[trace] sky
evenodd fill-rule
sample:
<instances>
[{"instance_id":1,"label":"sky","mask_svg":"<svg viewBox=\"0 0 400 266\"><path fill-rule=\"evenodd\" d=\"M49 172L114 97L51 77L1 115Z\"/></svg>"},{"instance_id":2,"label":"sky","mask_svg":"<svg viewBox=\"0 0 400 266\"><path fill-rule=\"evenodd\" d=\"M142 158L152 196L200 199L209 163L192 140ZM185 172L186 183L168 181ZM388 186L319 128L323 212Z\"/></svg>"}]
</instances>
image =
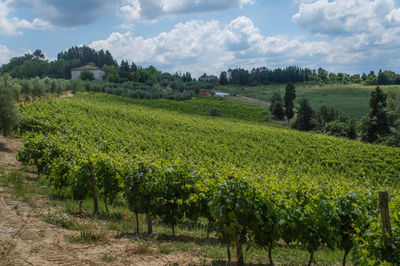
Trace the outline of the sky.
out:
<instances>
[{"instance_id":1,"label":"sky","mask_svg":"<svg viewBox=\"0 0 400 266\"><path fill-rule=\"evenodd\" d=\"M49 60L54 60L59 52L77 45L86 45L98 50L109 50L117 61L127 60L143 67L152 65L160 70L173 73L190 71L195 77L205 73L218 75L222 70L239 67L249 69L262 66L273 68L294 65L311 68L321 67L332 72L345 72L350 74L389 69L400 73L400 4L398 0L158 0L0 0L0 65L8 62L10 58L40 49Z\"/></svg>"}]
</instances>

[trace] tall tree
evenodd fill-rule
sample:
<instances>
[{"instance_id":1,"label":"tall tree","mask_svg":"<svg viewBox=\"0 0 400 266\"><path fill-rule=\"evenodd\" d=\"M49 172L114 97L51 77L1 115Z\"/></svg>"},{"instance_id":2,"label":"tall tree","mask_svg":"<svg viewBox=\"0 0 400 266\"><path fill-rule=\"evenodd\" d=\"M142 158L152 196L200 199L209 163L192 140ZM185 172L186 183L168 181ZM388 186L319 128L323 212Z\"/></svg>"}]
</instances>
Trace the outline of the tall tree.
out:
<instances>
[{"instance_id":1,"label":"tall tree","mask_svg":"<svg viewBox=\"0 0 400 266\"><path fill-rule=\"evenodd\" d=\"M123 81L128 81L133 79L132 75L131 74L130 67L128 61L126 61L122 60L119 69L119 75Z\"/></svg>"},{"instance_id":2,"label":"tall tree","mask_svg":"<svg viewBox=\"0 0 400 266\"><path fill-rule=\"evenodd\" d=\"M295 122L295 128L300 130L303 131L308 131L312 129L313 127L312 122L312 118L314 113L310 105L309 104L307 99L302 99L300 102L300 106L297 114L297 118Z\"/></svg>"},{"instance_id":3,"label":"tall tree","mask_svg":"<svg viewBox=\"0 0 400 266\"><path fill-rule=\"evenodd\" d=\"M293 102L296 97L296 93L294 84L292 83L288 83L285 88L284 103L285 109L285 113L289 123L290 123L290 119L293 118L294 114L293 107L294 109L294 104Z\"/></svg>"},{"instance_id":4,"label":"tall tree","mask_svg":"<svg viewBox=\"0 0 400 266\"><path fill-rule=\"evenodd\" d=\"M226 71L222 71L220 75L219 80L220 85L227 85L228 83L228 78L227 73Z\"/></svg>"},{"instance_id":5,"label":"tall tree","mask_svg":"<svg viewBox=\"0 0 400 266\"><path fill-rule=\"evenodd\" d=\"M276 103L280 102L281 103L283 102L282 98L280 94L281 93L275 92L272 97L271 100L270 106L269 110L272 112Z\"/></svg>"},{"instance_id":6,"label":"tall tree","mask_svg":"<svg viewBox=\"0 0 400 266\"><path fill-rule=\"evenodd\" d=\"M36 59L44 59L45 57L45 56L40 49L36 49L33 53L33 57Z\"/></svg>"},{"instance_id":7,"label":"tall tree","mask_svg":"<svg viewBox=\"0 0 400 266\"><path fill-rule=\"evenodd\" d=\"M137 70L137 65L133 62L132 62L130 67L130 71L133 73L135 73Z\"/></svg>"},{"instance_id":8,"label":"tall tree","mask_svg":"<svg viewBox=\"0 0 400 266\"><path fill-rule=\"evenodd\" d=\"M387 103L386 104L387 95L378 87L371 93L371 97L369 103L371 109L367 117L363 118L362 127L362 140L368 142L375 142L379 136L384 137L390 133L389 121L388 114L386 109Z\"/></svg>"},{"instance_id":9,"label":"tall tree","mask_svg":"<svg viewBox=\"0 0 400 266\"><path fill-rule=\"evenodd\" d=\"M328 75L327 71L321 68L319 68L318 71L318 78L322 81L326 81L328 77Z\"/></svg>"},{"instance_id":10,"label":"tall tree","mask_svg":"<svg viewBox=\"0 0 400 266\"><path fill-rule=\"evenodd\" d=\"M285 115L284 109L282 103L283 102L276 102L274 105L272 112L272 113L277 119L282 120L283 120L283 119Z\"/></svg>"}]
</instances>

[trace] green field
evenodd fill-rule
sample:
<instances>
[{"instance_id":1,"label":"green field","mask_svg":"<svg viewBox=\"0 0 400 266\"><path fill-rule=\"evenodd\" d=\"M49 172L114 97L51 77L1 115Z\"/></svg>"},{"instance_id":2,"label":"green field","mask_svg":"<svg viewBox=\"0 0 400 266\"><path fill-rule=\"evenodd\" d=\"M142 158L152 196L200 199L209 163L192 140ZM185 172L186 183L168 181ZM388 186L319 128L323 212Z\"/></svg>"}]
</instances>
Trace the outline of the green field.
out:
<instances>
[{"instance_id":1,"label":"green field","mask_svg":"<svg viewBox=\"0 0 400 266\"><path fill-rule=\"evenodd\" d=\"M225 118L242 120L252 122L266 122L268 119L268 112L266 108L255 104L243 104L232 102L223 101L222 99L206 97L200 97L182 101L174 101L163 99L143 99L127 100L127 103L131 103L137 105L146 106L154 109L158 109L168 111L172 111L184 114L198 115L203 116L210 116L210 111L214 109L218 110L219 116Z\"/></svg>"},{"instance_id":2,"label":"green field","mask_svg":"<svg viewBox=\"0 0 400 266\"><path fill-rule=\"evenodd\" d=\"M22 127L25 137L25 147L20 153L19 158L36 166L50 181L50 185L77 200L87 199L91 194L90 184L91 176L96 175L97 189L104 202L110 204L115 200L125 200L132 211L143 213L148 211L173 228L185 218L197 223L198 218L206 219L214 223L215 234L222 244L235 243L239 234L245 236L246 241L260 247L281 245L296 243L312 254L327 247L340 250L353 243L352 255L364 264L374 260L382 262L397 259L386 254L385 237L380 230L377 206L377 191L383 189L388 190L392 198L389 208L392 215L393 231L397 242L400 235L399 195L400 155L398 149L273 127L259 121L264 116L262 108L255 109L243 104L204 98L183 102L163 100L135 100L103 94L78 93L75 97L38 101L19 107L23 116ZM214 117L207 115L211 107L219 107L224 117ZM141 185L141 175L146 174L146 186ZM243 121L247 117L254 117L247 121Z\"/></svg>"},{"instance_id":3,"label":"green field","mask_svg":"<svg viewBox=\"0 0 400 266\"><path fill-rule=\"evenodd\" d=\"M347 85L325 85L321 86L302 84L296 84L296 93L297 97L295 102L299 102L303 98L309 99L311 105L314 111L318 111L321 106L333 107L338 110L346 113L355 119L359 119L366 115L369 111L369 105L368 105L372 90L376 88L376 86L367 86L355 84ZM271 85L249 86L236 86L231 85L227 86L219 86L216 90L247 97L269 102L272 96L275 92L279 92L283 98L285 90L285 85ZM398 94L400 93L400 86L396 85L390 86L379 86L386 92L392 90Z\"/></svg>"}]
</instances>

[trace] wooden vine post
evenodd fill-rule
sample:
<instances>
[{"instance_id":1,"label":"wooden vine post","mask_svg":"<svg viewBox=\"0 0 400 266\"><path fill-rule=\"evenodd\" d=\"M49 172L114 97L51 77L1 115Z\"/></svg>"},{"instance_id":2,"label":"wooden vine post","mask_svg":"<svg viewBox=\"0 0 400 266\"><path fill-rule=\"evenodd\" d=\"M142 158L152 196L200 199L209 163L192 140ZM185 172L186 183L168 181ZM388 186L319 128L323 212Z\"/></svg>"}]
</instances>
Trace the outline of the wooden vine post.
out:
<instances>
[{"instance_id":1,"label":"wooden vine post","mask_svg":"<svg viewBox=\"0 0 400 266\"><path fill-rule=\"evenodd\" d=\"M93 194L94 210L94 213L97 214L98 214L98 204L97 193L96 186L95 175L93 167L93 163L91 161L89 164L89 168L91 177L91 181Z\"/></svg>"},{"instance_id":2,"label":"wooden vine post","mask_svg":"<svg viewBox=\"0 0 400 266\"><path fill-rule=\"evenodd\" d=\"M381 216L382 221L383 231L388 233L390 237L392 242L394 242L393 236L390 223L390 218L388 204L389 199L388 192L389 191L379 191L379 205Z\"/></svg>"},{"instance_id":3,"label":"wooden vine post","mask_svg":"<svg viewBox=\"0 0 400 266\"><path fill-rule=\"evenodd\" d=\"M150 211L148 210L146 214L146 220L148 228L148 233L151 234L153 233L152 226L152 219ZM144 164L141 162L139 162L139 169L141 176L141 182L144 188L146 182L144 173L142 172Z\"/></svg>"}]
</instances>

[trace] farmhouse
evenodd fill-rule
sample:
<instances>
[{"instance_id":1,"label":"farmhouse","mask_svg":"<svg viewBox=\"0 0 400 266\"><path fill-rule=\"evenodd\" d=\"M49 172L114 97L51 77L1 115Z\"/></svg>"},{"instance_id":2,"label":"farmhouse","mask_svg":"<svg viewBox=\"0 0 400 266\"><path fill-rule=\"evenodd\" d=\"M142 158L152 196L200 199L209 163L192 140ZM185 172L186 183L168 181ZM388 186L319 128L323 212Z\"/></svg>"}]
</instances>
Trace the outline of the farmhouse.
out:
<instances>
[{"instance_id":1,"label":"farmhouse","mask_svg":"<svg viewBox=\"0 0 400 266\"><path fill-rule=\"evenodd\" d=\"M74 80L79 78L82 71L88 71L93 73L95 79L101 81L105 81L106 79L106 74L104 70L95 66L90 65L87 65L72 69L71 70L71 79Z\"/></svg>"}]
</instances>

